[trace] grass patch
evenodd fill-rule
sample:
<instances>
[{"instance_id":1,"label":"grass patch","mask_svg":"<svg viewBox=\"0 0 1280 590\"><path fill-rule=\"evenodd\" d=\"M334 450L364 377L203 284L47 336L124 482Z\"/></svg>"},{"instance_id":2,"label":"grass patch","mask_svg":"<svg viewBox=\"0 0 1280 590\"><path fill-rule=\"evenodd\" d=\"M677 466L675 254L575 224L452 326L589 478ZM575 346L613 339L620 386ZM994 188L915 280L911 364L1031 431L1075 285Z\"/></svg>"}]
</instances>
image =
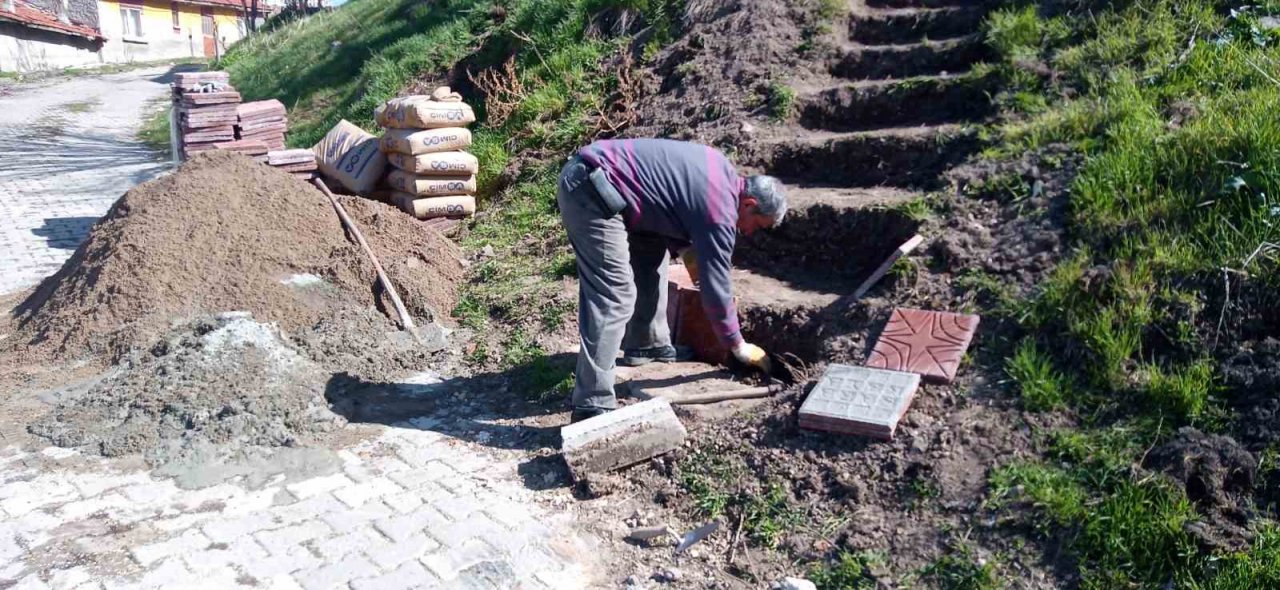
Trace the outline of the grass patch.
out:
<instances>
[{"instance_id":1,"label":"grass patch","mask_svg":"<svg viewBox=\"0 0 1280 590\"><path fill-rule=\"evenodd\" d=\"M776 82L769 85L767 93L766 102L770 118L776 121L785 121L794 115L797 108L797 94L794 89L781 83Z\"/></svg>"},{"instance_id":2,"label":"grass patch","mask_svg":"<svg viewBox=\"0 0 1280 590\"><path fill-rule=\"evenodd\" d=\"M168 99L158 99L146 105L144 112L150 113L145 119L136 136L138 140L167 158L171 156L170 129L169 117L170 105Z\"/></svg>"},{"instance_id":3,"label":"grass patch","mask_svg":"<svg viewBox=\"0 0 1280 590\"><path fill-rule=\"evenodd\" d=\"M999 580L994 563L975 557L970 547L964 544L960 544L953 547L946 553L918 571L920 578L932 582L936 587L948 590L996 590L1005 587Z\"/></svg>"},{"instance_id":4,"label":"grass patch","mask_svg":"<svg viewBox=\"0 0 1280 590\"><path fill-rule=\"evenodd\" d=\"M879 587L877 579L871 571L884 565L883 555L871 552L841 552L838 557L830 562L822 564L810 570L808 577L820 590L874 590Z\"/></svg>"},{"instance_id":5,"label":"grass patch","mask_svg":"<svg viewBox=\"0 0 1280 590\"><path fill-rule=\"evenodd\" d=\"M737 448L699 448L678 463L676 478L691 500L695 519L705 520L722 518L732 526L740 526L742 534L759 546L772 548L776 546L784 534L806 525L806 511L793 500L787 487L780 481L767 482L762 489L743 484L755 482L742 458L743 452Z\"/></svg>"},{"instance_id":6,"label":"grass patch","mask_svg":"<svg viewBox=\"0 0 1280 590\"><path fill-rule=\"evenodd\" d=\"M100 101L96 100L90 100L80 101L63 104L61 108L73 113L86 113L91 111L96 107L100 105Z\"/></svg>"}]
</instances>

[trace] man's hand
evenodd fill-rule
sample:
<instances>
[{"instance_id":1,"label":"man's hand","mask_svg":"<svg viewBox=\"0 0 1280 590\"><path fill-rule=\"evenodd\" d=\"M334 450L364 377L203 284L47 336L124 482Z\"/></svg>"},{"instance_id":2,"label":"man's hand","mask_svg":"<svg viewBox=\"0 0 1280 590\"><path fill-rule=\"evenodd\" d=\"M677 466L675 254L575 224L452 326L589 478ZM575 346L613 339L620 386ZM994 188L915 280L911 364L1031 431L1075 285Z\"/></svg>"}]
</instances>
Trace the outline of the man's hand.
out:
<instances>
[{"instance_id":1,"label":"man's hand","mask_svg":"<svg viewBox=\"0 0 1280 590\"><path fill-rule=\"evenodd\" d=\"M753 344L742 342L732 349L732 353L737 361L749 366L754 367L762 371L767 375L771 374L771 363L767 354L763 349Z\"/></svg>"},{"instance_id":2,"label":"man's hand","mask_svg":"<svg viewBox=\"0 0 1280 590\"><path fill-rule=\"evenodd\" d=\"M698 287L700 280L699 269L695 252L693 248L687 248L680 252L681 259L694 285Z\"/></svg>"}]
</instances>

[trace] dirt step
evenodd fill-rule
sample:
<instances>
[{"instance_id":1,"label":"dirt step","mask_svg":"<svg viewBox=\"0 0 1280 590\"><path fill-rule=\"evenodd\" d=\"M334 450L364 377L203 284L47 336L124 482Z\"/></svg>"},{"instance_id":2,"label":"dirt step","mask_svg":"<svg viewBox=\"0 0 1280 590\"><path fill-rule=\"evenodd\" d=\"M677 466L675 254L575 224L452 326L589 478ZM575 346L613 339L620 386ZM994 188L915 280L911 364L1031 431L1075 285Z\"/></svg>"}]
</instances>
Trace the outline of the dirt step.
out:
<instances>
[{"instance_id":1,"label":"dirt step","mask_svg":"<svg viewBox=\"0 0 1280 590\"><path fill-rule=\"evenodd\" d=\"M789 219L806 209L816 206L825 206L836 210L893 207L923 197L923 193L892 187L853 187L814 185L799 183L786 183L785 189L790 212Z\"/></svg>"},{"instance_id":2,"label":"dirt step","mask_svg":"<svg viewBox=\"0 0 1280 590\"><path fill-rule=\"evenodd\" d=\"M990 114L992 106L988 93L993 86L990 79L966 75L921 77L911 79L852 83L820 91L805 97L801 102L800 123L809 129L827 129L837 131L867 130L895 126L904 126L980 120Z\"/></svg>"},{"instance_id":3,"label":"dirt step","mask_svg":"<svg viewBox=\"0 0 1280 590\"><path fill-rule=\"evenodd\" d=\"M968 70L972 64L989 59L990 51L978 35L969 35L961 38L942 41L904 45L850 45L843 48L840 55L830 68L831 75L849 79L873 79L900 78L947 73L958 73Z\"/></svg>"},{"instance_id":4,"label":"dirt step","mask_svg":"<svg viewBox=\"0 0 1280 590\"><path fill-rule=\"evenodd\" d=\"M933 8L956 7L988 7L998 4L993 0L866 0L866 6L873 8Z\"/></svg>"},{"instance_id":5,"label":"dirt step","mask_svg":"<svg viewBox=\"0 0 1280 590\"><path fill-rule=\"evenodd\" d=\"M793 139L783 139L765 143L753 157L755 164L782 178L804 179L808 182L856 187L892 186L930 189L940 186L939 175L947 168L959 163L980 147L974 130L955 125L901 128L849 133L810 132Z\"/></svg>"},{"instance_id":6,"label":"dirt step","mask_svg":"<svg viewBox=\"0 0 1280 590\"><path fill-rule=\"evenodd\" d=\"M860 206L843 208L826 204L815 204L797 209L777 228L740 238L735 252L733 280L744 337L772 351L790 352L809 362L822 358L822 344L843 318L841 300L854 292L859 284L894 250L918 231L920 224L895 208L870 206L864 201Z\"/></svg>"},{"instance_id":7,"label":"dirt step","mask_svg":"<svg viewBox=\"0 0 1280 590\"><path fill-rule=\"evenodd\" d=\"M967 6L931 9L894 9L876 10L852 16L850 24L850 40L869 45L903 44L931 40L951 39L977 33L987 11L981 7L971 7Z\"/></svg>"}]
</instances>

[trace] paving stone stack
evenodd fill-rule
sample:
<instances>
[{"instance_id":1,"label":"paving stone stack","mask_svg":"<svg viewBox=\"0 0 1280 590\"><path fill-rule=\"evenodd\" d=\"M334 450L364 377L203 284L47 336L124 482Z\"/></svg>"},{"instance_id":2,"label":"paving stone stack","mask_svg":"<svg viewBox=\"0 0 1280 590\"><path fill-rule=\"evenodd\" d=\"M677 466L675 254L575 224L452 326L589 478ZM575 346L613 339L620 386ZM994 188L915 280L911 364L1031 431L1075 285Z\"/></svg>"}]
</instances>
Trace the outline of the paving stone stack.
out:
<instances>
[{"instance_id":1,"label":"paving stone stack","mask_svg":"<svg viewBox=\"0 0 1280 590\"><path fill-rule=\"evenodd\" d=\"M251 140L264 142L270 150L283 150L285 145L285 134L288 124L285 106L276 99L239 104L237 111L237 118L235 126L235 137L239 140Z\"/></svg>"},{"instance_id":2,"label":"paving stone stack","mask_svg":"<svg viewBox=\"0 0 1280 590\"><path fill-rule=\"evenodd\" d=\"M296 177L309 181L316 177L318 165L315 153L309 149L290 149L266 152L266 163L271 166L290 173Z\"/></svg>"},{"instance_id":3,"label":"paving stone stack","mask_svg":"<svg viewBox=\"0 0 1280 590\"><path fill-rule=\"evenodd\" d=\"M177 129L182 160L193 154L214 148L215 144L236 140L235 127L238 119L237 110L242 97L229 82L229 75L225 72L176 73L175 81L172 85L173 99L177 115Z\"/></svg>"},{"instance_id":4,"label":"paving stone stack","mask_svg":"<svg viewBox=\"0 0 1280 590\"><path fill-rule=\"evenodd\" d=\"M391 166L386 182L393 190L391 201L399 208L420 219L470 217L475 211L476 174L479 164L476 157L464 151L471 143L471 132L465 127L476 120L472 108L463 102L461 96L446 87L439 87L430 96L420 95L392 99L375 110L375 118L385 130L379 145Z\"/></svg>"}]
</instances>

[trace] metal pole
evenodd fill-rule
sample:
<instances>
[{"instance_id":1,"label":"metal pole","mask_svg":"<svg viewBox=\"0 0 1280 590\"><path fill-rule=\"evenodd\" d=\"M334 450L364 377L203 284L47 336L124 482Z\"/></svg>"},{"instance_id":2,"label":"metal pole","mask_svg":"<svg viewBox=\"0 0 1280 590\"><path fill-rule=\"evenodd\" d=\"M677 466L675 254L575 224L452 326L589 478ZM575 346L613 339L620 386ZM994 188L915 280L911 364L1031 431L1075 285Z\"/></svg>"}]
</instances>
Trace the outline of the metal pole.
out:
<instances>
[{"instance_id":1,"label":"metal pole","mask_svg":"<svg viewBox=\"0 0 1280 590\"><path fill-rule=\"evenodd\" d=\"M172 164L176 166L181 162L180 155L180 142L177 124L176 106L171 103L169 113L169 118L171 157Z\"/></svg>"}]
</instances>

